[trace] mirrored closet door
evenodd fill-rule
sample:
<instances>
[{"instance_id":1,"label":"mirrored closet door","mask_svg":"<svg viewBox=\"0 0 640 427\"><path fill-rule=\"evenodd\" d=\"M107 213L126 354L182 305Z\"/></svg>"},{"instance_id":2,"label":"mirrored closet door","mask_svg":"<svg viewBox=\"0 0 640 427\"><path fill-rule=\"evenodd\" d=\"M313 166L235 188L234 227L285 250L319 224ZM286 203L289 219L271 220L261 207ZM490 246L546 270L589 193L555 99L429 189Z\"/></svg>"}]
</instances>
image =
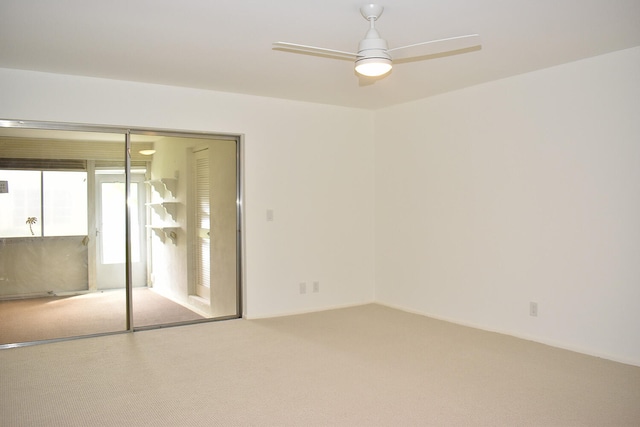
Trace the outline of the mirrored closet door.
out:
<instances>
[{"instance_id":1,"label":"mirrored closet door","mask_svg":"<svg viewBox=\"0 0 640 427\"><path fill-rule=\"evenodd\" d=\"M239 140L235 137L40 123L0 121L0 274L0 347L82 336L88 336L240 316L240 225Z\"/></svg>"}]
</instances>

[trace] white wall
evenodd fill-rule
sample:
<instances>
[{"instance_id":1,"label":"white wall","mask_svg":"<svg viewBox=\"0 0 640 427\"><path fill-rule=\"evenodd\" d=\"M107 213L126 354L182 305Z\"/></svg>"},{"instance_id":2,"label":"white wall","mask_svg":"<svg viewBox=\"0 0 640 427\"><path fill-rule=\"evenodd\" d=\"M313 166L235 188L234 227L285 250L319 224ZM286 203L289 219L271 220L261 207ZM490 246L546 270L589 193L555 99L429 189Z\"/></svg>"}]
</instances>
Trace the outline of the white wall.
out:
<instances>
[{"instance_id":1,"label":"white wall","mask_svg":"<svg viewBox=\"0 0 640 427\"><path fill-rule=\"evenodd\" d=\"M383 303L416 312L640 365L640 47L486 84L416 102L378 111L375 118L376 168L376 299ZM529 317L529 301L539 303L539 317Z\"/></svg>"},{"instance_id":2,"label":"white wall","mask_svg":"<svg viewBox=\"0 0 640 427\"><path fill-rule=\"evenodd\" d=\"M364 303L373 301L373 220L373 113L369 111L190 89L4 69L0 69L0 118L70 122L244 134L246 287L245 313L249 317L267 316ZM320 281L320 293L299 295L299 282L306 282L310 288L313 281ZM274 222L266 222L266 209L274 210Z\"/></svg>"}]
</instances>

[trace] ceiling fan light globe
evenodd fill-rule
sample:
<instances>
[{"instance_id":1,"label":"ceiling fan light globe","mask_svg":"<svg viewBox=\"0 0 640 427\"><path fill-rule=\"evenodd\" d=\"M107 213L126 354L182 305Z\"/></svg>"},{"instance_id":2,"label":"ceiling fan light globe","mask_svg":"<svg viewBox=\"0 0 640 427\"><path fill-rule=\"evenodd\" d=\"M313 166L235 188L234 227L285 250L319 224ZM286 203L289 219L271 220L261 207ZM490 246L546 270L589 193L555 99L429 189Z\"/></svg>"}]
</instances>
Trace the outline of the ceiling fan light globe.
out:
<instances>
[{"instance_id":1,"label":"ceiling fan light globe","mask_svg":"<svg viewBox=\"0 0 640 427\"><path fill-rule=\"evenodd\" d=\"M389 72L392 67L391 60L384 58L364 58L356 61L355 69L357 73L366 76L371 77L375 77L383 75Z\"/></svg>"}]
</instances>

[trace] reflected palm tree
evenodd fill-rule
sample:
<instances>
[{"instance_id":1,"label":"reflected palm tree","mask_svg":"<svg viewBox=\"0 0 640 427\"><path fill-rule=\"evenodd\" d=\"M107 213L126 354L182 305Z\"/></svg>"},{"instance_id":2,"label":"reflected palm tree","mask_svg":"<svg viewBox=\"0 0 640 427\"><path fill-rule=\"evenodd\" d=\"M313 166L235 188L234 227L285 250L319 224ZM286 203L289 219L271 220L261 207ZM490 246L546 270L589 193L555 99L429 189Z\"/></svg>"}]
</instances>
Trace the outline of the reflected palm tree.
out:
<instances>
[{"instance_id":1,"label":"reflected palm tree","mask_svg":"<svg viewBox=\"0 0 640 427\"><path fill-rule=\"evenodd\" d=\"M32 228L32 227L37 221L37 217L28 217L26 221L26 225L27 223L29 226L30 231L32 235L36 235L35 234Z\"/></svg>"}]
</instances>

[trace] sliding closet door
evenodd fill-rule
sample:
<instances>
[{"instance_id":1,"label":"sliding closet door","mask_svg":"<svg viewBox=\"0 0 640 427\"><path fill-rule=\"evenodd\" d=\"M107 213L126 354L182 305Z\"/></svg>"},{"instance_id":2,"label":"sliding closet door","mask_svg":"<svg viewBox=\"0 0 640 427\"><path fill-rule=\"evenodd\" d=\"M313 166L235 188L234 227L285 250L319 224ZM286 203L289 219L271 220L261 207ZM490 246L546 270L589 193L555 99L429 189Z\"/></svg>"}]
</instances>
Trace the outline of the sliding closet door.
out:
<instances>
[{"instance_id":1,"label":"sliding closet door","mask_svg":"<svg viewBox=\"0 0 640 427\"><path fill-rule=\"evenodd\" d=\"M123 134L34 129L0 129L0 250L0 345L125 331L125 289L99 289L98 284L102 277L95 267L99 256L97 249L96 192L96 172L99 168L122 169L124 164L124 138ZM123 275L117 279L125 282Z\"/></svg>"},{"instance_id":2,"label":"sliding closet door","mask_svg":"<svg viewBox=\"0 0 640 427\"><path fill-rule=\"evenodd\" d=\"M30 129L23 122L0 121L0 285L0 347L19 343L112 333L161 326L240 316L240 226L239 143L238 139L174 133L150 132L58 124L47 130L47 124L33 122Z\"/></svg>"},{"instance_id":3,"label":"sliding closet door","mask_svg":"<svg viewBox=\"0 0 640 427\"><path fill-rule=\"evenodd\" d=\"M135 328L170 323L240 316L239 288L239 252L238 237L239 223L237 149L237 140L199 138L181 134L166 134L158 136L153 145L154 153L149 156L149 174L148 178L149 198L148 208L150 237L149 244L149 292L153 297L162 296L174 304L142 307L134 293L133 316ZM140 135L131 134L133 142Z\"/></svg>"}]
</instances>

